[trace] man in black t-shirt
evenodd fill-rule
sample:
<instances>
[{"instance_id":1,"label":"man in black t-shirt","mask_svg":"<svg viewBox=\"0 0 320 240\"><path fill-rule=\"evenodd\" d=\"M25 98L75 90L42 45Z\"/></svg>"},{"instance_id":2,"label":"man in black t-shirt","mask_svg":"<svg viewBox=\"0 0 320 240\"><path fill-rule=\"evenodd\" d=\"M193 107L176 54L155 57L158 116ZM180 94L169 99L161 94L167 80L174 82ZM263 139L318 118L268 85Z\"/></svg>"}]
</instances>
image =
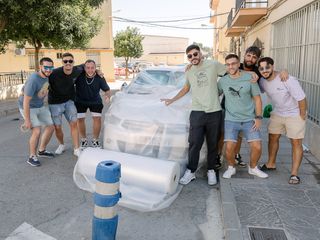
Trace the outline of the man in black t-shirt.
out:
<instances>
[{"instance_id":1,"label":"man in black t-shirt","mask_svg":"<svg viewBox=\"0 0 320 240\"><path fill-rule=\"evenodd\" d=\"M91 143L92 147L101 147L100 143L99 138L101 127L101 115L103 107L102 100L100 94L100 90L104 91L105 95L105 99L108 104L111 94L110 89L105 79L96 73L96 63L92 60L87 60L84 65L84 72L77 78L75 83L76 87L76 97L75 103L77 110L78 123L79 131L81 139L80 144L81 148L84 148L88 146L88 143L86 134L85 119L87 110L89 109L91 113L93 120L93 138Z\"/></svg>"},{"instance_id":2,"label":"man in black t-shirt","mask_svg":"<svg viewBox=\"0 0 320 240\"><path fill-rule=\"evenodd\" d=\"M76 157L80 155L79 139L79 135L77 125L77 112L76 108L74 104L75 94L75 90L74 85L77 78L83 71L83 67L74 67L74 56L70 53L64 53L62 56L63 67L58 68L53 70L53 71L49 78L49 86L48 101L53 121L55 128L55 133L59 143L59 145L55 153L60 155L65 149L64 140L64 136L62 128L62 116L63 114L68 122L69 122L74 149L73 153Z\"/></svg>"}]
</instances>

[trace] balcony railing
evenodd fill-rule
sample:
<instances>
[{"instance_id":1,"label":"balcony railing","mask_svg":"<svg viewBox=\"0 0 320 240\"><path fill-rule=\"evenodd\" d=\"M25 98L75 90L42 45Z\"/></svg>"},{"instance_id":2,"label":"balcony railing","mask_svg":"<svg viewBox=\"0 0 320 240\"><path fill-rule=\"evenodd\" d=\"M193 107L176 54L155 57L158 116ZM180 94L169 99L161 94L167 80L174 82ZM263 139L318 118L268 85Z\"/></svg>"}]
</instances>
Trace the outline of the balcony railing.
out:
<instances>
[{"instance_id":1,"label":"balcony railing","mask_svg":"<svg viewBox=\"0 0 320 240\"><path fill-rule=\"evenodd\" d=\"M232 24L234 9L233 7L230 11L229 15L228 16L228 20L227 27L230 28Z\"/></svg>"},{"instance_id":2,"label":"balcony railing","mask_svg":"<svg viewBox=\"0 0 320 240\"><path fill-rule=\"evenodd\" d=\"M268 6L268 1L252 1L240 0L236 0L236 12L241 8L267 8Z\"/></svg>"}]
</instances>

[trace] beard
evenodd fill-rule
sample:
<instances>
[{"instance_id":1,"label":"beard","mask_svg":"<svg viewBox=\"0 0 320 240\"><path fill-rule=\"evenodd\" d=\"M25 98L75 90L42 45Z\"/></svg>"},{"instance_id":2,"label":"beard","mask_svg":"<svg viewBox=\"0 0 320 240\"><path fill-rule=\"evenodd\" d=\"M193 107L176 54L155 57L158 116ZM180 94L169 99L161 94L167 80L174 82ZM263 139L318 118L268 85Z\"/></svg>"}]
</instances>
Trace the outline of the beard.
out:
<instances>
[{"instance_id":1,"label":"beard","mask_svg":"<svg viewBox=\"0 0 320 240\"><path fill-rule=\"evenodd\" d=\"M49 77L50 73L48 76L46 72L45 73L42 69L40 70L41 72L44 76Z\"/></svg>"},{"instance_id":2,"label":"beard","mask_svg":"<svg viewBox=\"0 0 320 240\"><path fill-rule=\"evenodd\" d=\"M253 69L255 65L254 63L253 65L251 61L249 66L248 62L244 61L243 63L245 68Z\"/></svg>"},{"instance_id":3,"label":"beard","mask_svg":"<svg viewBox=\"0 0 320 240\"><path fill-rule=\"evenodd\" d=\"M273 71L271 71L267 77L263 77L266 79L268 79L273 75Z\"/></svg>"},{"instance_id":4,"label":"beard","mask_svg":"<svg viewBox=\"0 0 320 240\"><path fill-rule=\"evenodd\" d=\"M199 58L194 58L191 62L192 65L198 65L199 64L201 59ZM197 60L197 63L192 62L195 60Z\"/></svg>"}]
</instances>

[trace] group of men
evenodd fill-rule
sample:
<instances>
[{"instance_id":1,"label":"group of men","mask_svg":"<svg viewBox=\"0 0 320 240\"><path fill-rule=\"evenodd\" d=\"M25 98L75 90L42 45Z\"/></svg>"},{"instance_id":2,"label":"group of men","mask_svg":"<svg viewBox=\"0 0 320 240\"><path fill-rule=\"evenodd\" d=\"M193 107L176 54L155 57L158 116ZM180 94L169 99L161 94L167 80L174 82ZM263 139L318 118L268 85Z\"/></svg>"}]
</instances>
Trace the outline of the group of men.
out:
<instances>
[{"instance_id":1,"label":"group of men","mask_svg":"<svg viewBox=\"0 0 320 240\"><path fill-rule=\"evenodd\" d=\"M289 184L300 184L298 170L302 160L302 141L305 133L306 103L305 95L298 81L293 77L284 72L285 77L280 77L280 73L274 70L274 64L273 59L266 57L260 58L260 50L256 47L251 47L246 50L243 64L240 63L239 57L235 54L230 54L226 56L224 65L216 61L203 59L199 46L195 45L189 45L186 50L187 57L191 65L186 69L186 83L176 96L170 99L161 99L167 106L181 98L191 90L192 98L192 110L190 115L189 148L188 163L186 171L180 180L180 184L187 184L196 178L195 173L198 166L200 150L206 138L207 148L208 185L213 185L217 184L216 172L220 166L219 162L221 151L218 150L218 141L220 136L224 134L225 154L228 166L222 178L231 178L236 172L235 165L246 166L242 161L239 154L241 143L241 133L246 139L250 147L250 159L248 169L249 174L262 178L268 178L266 171L276 170L276 157L279 147L279 139L282 133L290 139L292 146L292 164L291 175L289 179ZM261 156L262 149L260 129L262 125L262 110L261 90L267 94L273 104L273 109L268 127L269 137L268 148L269 156L267 164L258 166L258 162ZM225 99L225 116L224 118L219 98L222 93ZM221 131L221 124L224 124L224 131Z\"/></svg>"},{"instance_id":2,"label":"group of men","mask_svg":"<svg viewBox=\"0 0 320 240\"><path fill-rule=\"evenodd\" d=\"M31 130L31 135L29 141L29 155L27 163L33 166L40 166L41 164L38 157L54 157L55 154L62 154L65 150L64 136L62 128L62 114L69 123L73 145L73 154L78 157L81 153L81 149L89 145L86 135L85 120L86 113L89 108L92 115L93 121L93 138L91 142L92 147L100 147L99 137L101 126L101 116L103 105L100 95L100 90L105 91L105 99L107 103L111 95L110 89L101 72L96 69L96 63L92 60L88 60L82 65L74 66L74 58L72 54L65 52L62 56L62 62L63 66L55 69L52 59L45 57L40 60L40 70L30 75L23 88L22 94L19 98L19 109L24 119L23 128ZM45 149L48 144L54 131L58 141L59 145L54 154ZM48 106L43 102L48 95ZM41 128L44 128L41 137ZM81 138L79 144L79 133Z\"/></svg>"}]
</instances>

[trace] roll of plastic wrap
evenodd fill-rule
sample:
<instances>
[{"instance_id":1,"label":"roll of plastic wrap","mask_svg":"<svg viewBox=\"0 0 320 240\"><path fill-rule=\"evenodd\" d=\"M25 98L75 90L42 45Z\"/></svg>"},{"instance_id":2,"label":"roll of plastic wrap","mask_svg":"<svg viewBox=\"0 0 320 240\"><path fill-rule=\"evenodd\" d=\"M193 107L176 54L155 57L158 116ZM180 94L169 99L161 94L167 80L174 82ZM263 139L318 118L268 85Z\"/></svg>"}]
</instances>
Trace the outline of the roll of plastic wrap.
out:
<instances>
[{"instance_id":1,"label":"roll of plastic wrap","mask_svg":"<svg viewBox=\"0 0 320 240\"><path fill-rule=\"evenodd\" d=\"M126 206L136 210L145 211L152 211L161 209L170 205L177 196L181 188L178 188L178 183L180 176L180 165L175 162L150 158L146 157L101 149L91 148L86 148L81 154L75 167L73 177L76 184L79 188L87 191L94 192L95 190L95 173L96 167L101 161L108 160L112 160L121 163L121 169L120 190L122 194L122 198L119 203L119 205Z\"/></svg>"}]
</instances>

